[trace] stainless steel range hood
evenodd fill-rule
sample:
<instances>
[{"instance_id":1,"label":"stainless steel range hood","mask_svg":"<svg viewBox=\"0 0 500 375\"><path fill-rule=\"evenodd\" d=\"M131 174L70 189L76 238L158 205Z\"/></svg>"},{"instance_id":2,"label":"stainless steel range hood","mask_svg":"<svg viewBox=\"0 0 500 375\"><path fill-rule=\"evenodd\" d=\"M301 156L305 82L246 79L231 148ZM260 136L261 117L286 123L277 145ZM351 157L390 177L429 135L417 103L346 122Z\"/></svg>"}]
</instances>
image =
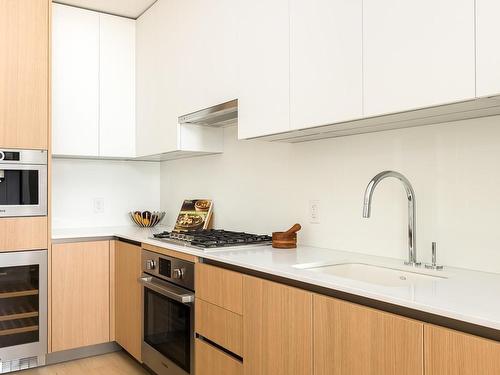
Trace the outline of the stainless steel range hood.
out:
<instances>
[{"instance_id":1,"label":"stainless steel range hood","mask_svg":"<svg viewBox=\"0 0 500 375\"><path fill-rule=\"evenodd\" d=\"M180 116L178 120L179 124L191 124L215 127L222 127L236 124L238 116L238 100L236 99L231 101L217 105L191 113L186 115Z\"/></svg>"}]
</instances>

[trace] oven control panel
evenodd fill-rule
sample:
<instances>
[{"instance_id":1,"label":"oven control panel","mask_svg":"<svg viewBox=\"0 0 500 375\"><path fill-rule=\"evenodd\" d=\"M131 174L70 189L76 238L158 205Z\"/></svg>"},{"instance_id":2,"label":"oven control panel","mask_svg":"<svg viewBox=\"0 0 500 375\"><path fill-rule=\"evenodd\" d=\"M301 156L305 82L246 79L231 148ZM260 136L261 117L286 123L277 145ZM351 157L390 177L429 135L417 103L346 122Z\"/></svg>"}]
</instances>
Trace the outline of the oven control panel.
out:
<instances>
[{"instance_id":1,"label":"oven control panel","mask_svg":"<svg viewBox=\"0 0 500 375\"><path fill-rule=\"evenodd\" d=\"M16 151L12 151L0 150L0 161L20 161L20 152Z\"/></svg>"},{"instance_id":2,"label":"oven control panel","mask_svg":"<svg viewBox=\"0 0 500 375\"><path fill-rule=\"evenodd\" d=\"M163 255L146 250L142 250L142 264L143 272L163 279L178 285L194 290L194 265L193 263L176 258Z\"/></svg>"},{"instance_id":3,"label":"oven control panel","mask_svg":"<svg viewBox=\"0 0 500 375\"><path fill-rule=\"evenodd\" d=\"M159 261L159 274L170 278L172 277L172 263L170 259L160 258Z\"/></svg>"}]
</instances>

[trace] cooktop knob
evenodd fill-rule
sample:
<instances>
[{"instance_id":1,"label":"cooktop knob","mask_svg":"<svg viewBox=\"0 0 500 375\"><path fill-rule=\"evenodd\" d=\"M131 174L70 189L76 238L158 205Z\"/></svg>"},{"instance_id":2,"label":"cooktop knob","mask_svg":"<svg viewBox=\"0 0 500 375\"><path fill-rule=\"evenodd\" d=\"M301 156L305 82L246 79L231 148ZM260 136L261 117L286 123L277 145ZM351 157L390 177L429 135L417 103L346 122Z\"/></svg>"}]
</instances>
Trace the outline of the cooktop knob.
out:
<instances>
[{"instance_id":1,"label":"cooktop knob","mask_svg":"<svg viewBox=\"0 0 500 375\"><path fill-rule=\"evenodd\" d=\"M146 268L147 270L151 270L155 269L156 265L156 262L153 260L147 260L146 263Z\"/></svg>"},{"instance_id":2,"label":"cooktop knob","mask_svg":"<svg viewBox=\"0 0 500 375\"><path fill-rule=\"evenodd\" d=\"M176 279L182 279L182 278L184 274L184 270L185 269L177 268L173 270L173 278Z\"/></svg>"}]
</instances>

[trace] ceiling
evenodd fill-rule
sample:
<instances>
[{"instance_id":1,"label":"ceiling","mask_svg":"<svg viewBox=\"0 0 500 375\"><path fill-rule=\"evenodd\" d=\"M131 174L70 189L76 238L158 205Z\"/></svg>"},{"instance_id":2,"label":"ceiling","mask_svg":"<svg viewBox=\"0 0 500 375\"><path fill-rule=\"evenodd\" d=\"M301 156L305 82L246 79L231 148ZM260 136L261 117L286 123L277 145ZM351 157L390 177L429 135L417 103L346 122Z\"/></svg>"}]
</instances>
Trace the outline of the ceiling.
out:
<instances>
[{"instance_id":1,"label":"ceiling","mask_svg":"<svg viewBox=\"0 0 500 375\"><path fill-rule=\"evenodd\" d=\"M158 0L54 0L54 2L64 4L70 5L92 10L135 19L139 17L144 11Z\"/></svg>"}]
</instances>

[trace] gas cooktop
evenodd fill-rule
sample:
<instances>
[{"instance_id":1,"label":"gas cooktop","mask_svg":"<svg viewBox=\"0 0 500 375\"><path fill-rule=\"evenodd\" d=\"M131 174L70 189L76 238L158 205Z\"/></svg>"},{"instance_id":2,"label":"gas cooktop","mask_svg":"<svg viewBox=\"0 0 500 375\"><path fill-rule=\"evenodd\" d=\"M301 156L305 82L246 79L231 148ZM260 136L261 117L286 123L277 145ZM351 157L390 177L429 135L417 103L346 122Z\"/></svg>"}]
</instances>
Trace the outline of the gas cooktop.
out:
<instances>
[{"instance_id":1,"label":"gas cooktop","mask_svg":"<svg viewBox=\"0 0 500 375\"><path fill-rule=\"evenodd\" d=\"M208 229L206 230L199 230L187 232L169 232L165 231L161 233L153 234L154 238L169 243L179 244L191 247L206 250L226 249L230 247L238 247L238 248L268 245L272 244L272 237L267 235L259 235L247 233L221 230Z\"/></svg>"}]
</instances>

